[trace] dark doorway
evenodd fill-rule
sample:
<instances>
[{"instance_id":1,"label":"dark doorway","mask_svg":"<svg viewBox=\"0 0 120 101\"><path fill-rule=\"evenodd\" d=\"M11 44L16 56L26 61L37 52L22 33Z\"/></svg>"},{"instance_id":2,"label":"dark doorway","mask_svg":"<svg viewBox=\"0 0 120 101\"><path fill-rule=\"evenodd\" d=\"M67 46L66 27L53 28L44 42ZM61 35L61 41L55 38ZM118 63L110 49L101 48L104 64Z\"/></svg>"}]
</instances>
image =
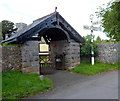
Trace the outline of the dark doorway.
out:
<instances>
[{"instance_id":1,"label":"dark doorway","mask_svg":"<svg viewBox=\"0 0 120 101\"><path fill-rule=\"evenodd\" d=\"M56 68L57 69L63 70L65 66L65 55L64 53L60 53L59 50L57 53L57 50L53 48L51 47L50 49L50 46L52 42L56 42L56 45L59 47L59 43L58 45L57 42L60 42L62 40L67 40L67 36L66 35L61 29L55 28L51 28L43 32L42 35L45 41L45 43L49 45L49 51L47 55L45 52L40 53L42 52L40 50L39 60L40 58L40 74L50 74L54 72ZM54 53L51 51L55 51L56 50L56 52Z\"/></svg>"},{"instance_id":2,"label":"dark doorway","mask_svg":"<svg viewBox=\"0 0 120 101\"><path fill-rule=\"evenodd\" d=\"M56 54L55 61L55 68L59 70L64 70L65 68L65 55L63 54L58 54L57 56Z\"/></svg>"}]
</instances>

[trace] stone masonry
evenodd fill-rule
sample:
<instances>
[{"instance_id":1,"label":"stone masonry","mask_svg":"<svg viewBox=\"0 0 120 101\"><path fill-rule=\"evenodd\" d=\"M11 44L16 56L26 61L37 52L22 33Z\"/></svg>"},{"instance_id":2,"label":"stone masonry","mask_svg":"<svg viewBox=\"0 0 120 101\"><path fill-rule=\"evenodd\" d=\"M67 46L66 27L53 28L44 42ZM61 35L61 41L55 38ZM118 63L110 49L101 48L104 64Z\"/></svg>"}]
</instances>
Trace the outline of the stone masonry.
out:
<instances>
[{"instance_id":1,"label":"stone masonry","mask_svg":"<svg viewBox=\"0 0 120 101\"><path fill-rule=\"evenodd\" d=\"M2 46L0 44L0 73L2 70Z\"/></svg>"},{"instance_id":2,"label":"stone masonry","mask_svg":"<svg viewBox=\"0 0 120 101\"><path fill-rule=\"evenodd\" d=\"M120 44L99 44L98 46L98 50L99 54L97 58L95 59L98 61L106 63L115 63L119 61L120 61Z\"/></svg>"},{"instance_id":3,"label":"stone masonry","mask_svg":"<svg viewBox=\"0 0 120 101\"><path fill-rule=\"evenodd\" d=\"M0 46L0 69L1 71L1 67L3 71L8 70L17 70L17 69L27 73L39 73L39 50L38 41L28 41L24 43L25 44L14 46ZM50 44L50 53L51 59L54 65L55 65L55 56L61 54L65 54L65 69L70 69L74 67L78 64L80 63L80 47L79 43L75 42L76 41L71 41L70 43L66 40L63 40L59 41L52 41ZM98 47L99 54L97 58L95 59L98 61L106 63L115 63L119 61L120 61L120 44L99 44Z\"/></svg>"},{"instance_id":4,"label":"stone masonry","mask_svg":"<svg viewBox=\"0 0 120 101\"><path fill-rule=\"evenodd\" d=\"M50 44L50 55L52 59L52 61L55 65L55 57L56 55L65 53L65 69L70 69L74 67L76 66L74 65L80 64L80 47L79 43L78 43L74 41L69 43L69 42L66 41L68 40L64 40L60 41L52 41Z\"/></svg>"},{"instance_id":5,"label":"stone masonry","mask_svg":"<svg viewBox=\"0 0 120 101\"><path fill-rule=\"evenodd\" d=\"M22 44L21 48L22 62L22 71L25 72L29 73L30 72L35 73L39 73L39 54L38 45L38 41L29 41L25 42L24 44Z\"/></svg>"},{"instance_id":6,"label":"stone masonry","mask_svg":"<svg viewBox=\"0 0 120 101\"><path fill-rule=\"evenodd\" d=\"M28 41L24 43L25 44L14 46L0 46L0 52L3 54L0 54L0 65L2 69L2 71L9 70L22 70L22 72L31 73L39 73L39 56L38 52L39 54L38 45L38 41Z\"/></svg>"},{"instance_id":7,"label":"stone masonry","mask_svg":"<svg viewBox=\"0 0 120 101\"><path fill-rule=\"evenodd\" d=\"M0 46L0 51L2 54L0 56L1 60L0 58L0 64L2 65L2 69L3 71L6 70L12 70L10 69L15 70L21 69L21 55L20 46L2 46L1 48Z\"/></svg>"}]
</instances>

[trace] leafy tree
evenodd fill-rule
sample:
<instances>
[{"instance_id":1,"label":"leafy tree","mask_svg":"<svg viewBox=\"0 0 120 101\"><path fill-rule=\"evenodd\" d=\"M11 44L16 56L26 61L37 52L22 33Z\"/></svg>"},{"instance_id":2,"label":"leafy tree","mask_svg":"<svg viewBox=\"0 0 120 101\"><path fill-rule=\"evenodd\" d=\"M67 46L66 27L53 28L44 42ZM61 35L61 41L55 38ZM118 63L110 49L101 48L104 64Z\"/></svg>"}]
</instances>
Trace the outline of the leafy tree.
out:
<instances>
[{"instance_id":1,"label":"leafy tree","mask_svg":"<svg viewBox=\"0 0 120 101\"><path fill-rule=\"evenodd\" d=\"M2 28L2 37L4 41L7 34L9 38L13 32L14 34L17 29L16 27L15 29L15 26L13 22L6 20L2 20L4 21L0 22L1 23L0 26L1 24L0 28Z\"/></svg>"},{"instance_id":2,"label":"leafy tree","mask_svg":"<svg viewBox=\"0 0 120 101\"><path fill-rule=\"evenodd\" d=\"M2 40L2 27L1 26L2 26L0 22L0 40L1 42Z\"/></svg>"},{"instance_id":3,"label":"leafy tree","mask_svg":"<svg viewBox=\"0 0 120 101\"><path fill-rule=\"evenodd\" d=\"M101 17L102 19L102 25L104 28L104 32L106 32L107 36L111 38L112 39L116 39L114 40L119 41L120 39L120 1L118 2L110 2L107 4L107 8L99 7L99 11L97 12L96 12L98 17Z\"/></svg>"},{"instance_id":4,"label":"leafy tree","mask_svg":"<svg viewBox=\"0 0 120 101\"><path fill-rule=\"evenodd\" d=\"M83 56L90 57L91 57L91 50L93 46L94 55L97 56L98 53L97 48L97 44L93 43L91 43L91 39L95 38L94 37L93 35L88 35L84 37L85 41L86 42L82 44L81 49L80 48L81 53L80 54L82 58L82 56L85 57Z\"/></svg>"}]
</instances>

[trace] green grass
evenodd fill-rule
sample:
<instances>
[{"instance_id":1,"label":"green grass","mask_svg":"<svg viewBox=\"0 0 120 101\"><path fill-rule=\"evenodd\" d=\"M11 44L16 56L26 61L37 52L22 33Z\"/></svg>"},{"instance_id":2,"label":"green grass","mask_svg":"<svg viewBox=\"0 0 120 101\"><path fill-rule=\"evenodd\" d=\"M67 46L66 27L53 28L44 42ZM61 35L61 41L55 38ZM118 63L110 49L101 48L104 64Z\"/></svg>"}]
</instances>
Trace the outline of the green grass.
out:
<instances>
[{"instance_id":1,"label":"green grass","mask_svg":"<svg viewBox=\"0 0 120 101\"><path fill-rule=\"evenodd\" d=\"M22 98L28 96L33 95L40 92L46 91L51 88L53 88L53 82L49 79L45 77L43 78L45 79L41 80L39 79L39 75L37 74L28 74L22 73L19 71L6 71L8 72L3 72L2 75L2 95L3 99L13 99Z\"/></svg>"},{"instance_id":2,"label":"green grass","mask_svg":"<svg viewBox=\"0 0 120 101\"><path fill-rule=\"evenodd\" d=\"M4 46L12 46L13 47L18 45L16 44L4 43L6 44L1 45Z\"/></svg>"},{"instance_id":3,"label":"green grass","mask_svg":"<svg viewBox=\"0 0 120 101\"><path fill-rule=\"evenodd\" d=\"M80 64L74 68L69 71L73 72L86 75L93 75L103 72L107 71L112 70L120 69L120 62L115 64L111 64L103 63L96 62L95 65L91 65L90 63L84 62Z\"/></svg>"}]
</instances>

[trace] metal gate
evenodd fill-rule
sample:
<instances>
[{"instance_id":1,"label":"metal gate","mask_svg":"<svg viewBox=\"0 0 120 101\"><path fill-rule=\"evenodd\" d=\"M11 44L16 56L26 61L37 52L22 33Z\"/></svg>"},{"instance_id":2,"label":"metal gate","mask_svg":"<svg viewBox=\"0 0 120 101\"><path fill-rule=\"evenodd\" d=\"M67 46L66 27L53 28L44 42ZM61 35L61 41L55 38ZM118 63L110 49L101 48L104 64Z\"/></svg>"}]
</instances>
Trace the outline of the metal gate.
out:
<instances>
[{"instance_id":1,"label":"metal gate","mask_svg":"<svg viewBox=\"0 0 120 101\"><path fill-rule=\"evenodd\" d=\"M55 69L51 61L49 54L39 54L39 63L40 67L39 71L40 69L40 74L44 75L45 74L49 74L53 73Z\"/></svg>"}]
</instances>

